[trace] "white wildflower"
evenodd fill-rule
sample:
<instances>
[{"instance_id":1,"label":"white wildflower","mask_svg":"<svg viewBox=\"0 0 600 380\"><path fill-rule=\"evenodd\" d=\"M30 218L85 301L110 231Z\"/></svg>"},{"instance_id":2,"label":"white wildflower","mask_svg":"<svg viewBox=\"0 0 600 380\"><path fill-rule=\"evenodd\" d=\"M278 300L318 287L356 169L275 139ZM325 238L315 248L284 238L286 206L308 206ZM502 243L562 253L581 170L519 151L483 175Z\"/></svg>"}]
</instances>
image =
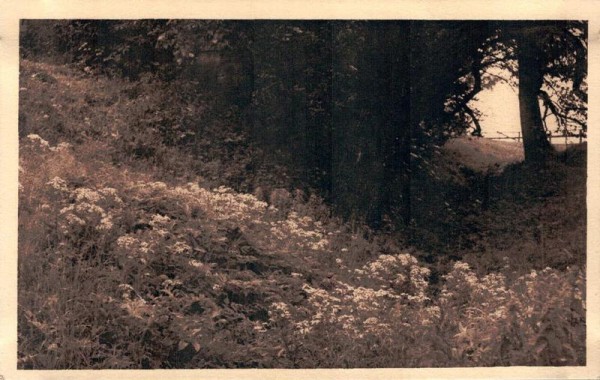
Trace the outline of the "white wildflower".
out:
<instances>
[{"instance_id":1,"label":"white wildflower","mask_svg":"<svg viewBox=\"0 0 600 380\"><path fill-rule=\"evenodd\" d=\"M271 304L271 310L269 310L269 316L273 318L290 318L291 316L289 308L287 304L283 302L275 302Z\"/></svg>"},{"instance_id":2,"label":"white wildflower","mask_svg":"<svg viewBox=\"0 0 600 380\"><path fill-rule=\"evenodd\" d=\"M78 188L80 189L76 189L73 193L75 196L76 201L80 202L85 201L93 203L96 203L102 199L101 195L97 192L88 188Z\"/></svg>"},{"instance_id":3,"label":"white wildflower","mask_svg":"<svg viewBox=\"0 0 600 380\"><path fill-rule=\"evenodd\" d=\"M228 193L232 191L232 189L228 187L224 186L220 186L220 187L213 189L213 193L214 192L222 194Z\"/></svg>"},{"instance_id":4,"label":"white wildflower","mask_svg":"<svg viewBox=\"0 0 600 380\"><path fill-rule=\"evenodd\" d=\"M69 225L78 225L82 226L86 224L85 220L84 220L73 214L70 213L66 215L66 219Z\"/></svg>"},{"instance_id":5,"label":"white wildflower","mask_svg":"<svg viewBox=\"0 0 600 380\"><path fill-rule=\"evenodd\" d=\"M54 149L59 152L62 151L64 151L69 149L73 146L69 143L65 142L62 142L58 144Z\"/></svg>"},{"instance_id":6,"label":"white wildflower","mask_svg":"<svg viewBox=\"0 0 600 380\"><path fill-rule=\"evenodd\" d=\"M453 269L455 271L470 271L470 268L469 264L464 262L459 261L454 264Z\"/></svg>"},{"instance_id":7,"label":"white wildflower","mask_svg":"<svg viewBox=\"0 0 600 380\"><path fill-rule=\"evenodd\" d=\"M145 190L154 191L163 191L167 189L167 185L163 182L157 181L155 182L140 182L136 183L136 186L141 188Z\"/></svg>"},{"instance_id":8,"label":"white wildflower","mask_svg":"<svg viewBox=\"0 0 600 380\"><path fill-rule=\"evenodd\" d=\"M368 325L375 325L379 323L379 320L375 317L368 317L363 323L363 324Z\"/></svg>"},{"instance_id":9,"label":"white wildflower","mask_svg":"<svg viewBox=\"0 0 600 380\"><path fill-rule=\"evenodd\" d=\"M121 292L121 296L123 299L127 299L127 300L131 298L132 294L136 293L135 292L134 288L131 285L127 284L120 284L118 287L118 288Z\"/></svg>"},{"instance_id":10,"label":"white wildflower","mask_svg":"<svg viewBox=\"0 0 600 380\"><path fill-rule=\"evenodd\" d=\"M167 224L171 221L170 217L165 215L165 216L159 214L154 214L149 222L150 225L154 227Z\"/></svg>"},{"instance_id":11,"label":"white wildflower","mask_svg":"<svg viewBox=\"0 0 600 380\"><path fill-rule=\"evenodd\" d=\"M33 143L35 143L42 147L47 148L51 145L45 140L38 135L36 134L30 134L26 137Z\"/></svg>"},{"instance_id":12,"label":"white wildflower","mask_svg":"<svg viewBox=\"0 0 600 380\"><path fill-rule=\"evenodd\" d=\"M191 250L191 247L187 244L183 242L178 241L170 248L177 254L181 254L192 251Z\"/></svg>"},{"instance_id":13,"label":"white wildflower","mask_svg":"<svg viewBox=\"0 0 600 380\"><path fill-rule=\"evenodd\" d=\"M138 244L139 242L137 239L131 236L127 235L123 236L122 236L117 239L116 243L119 248L126 249L131 249L133 246Z\"/></svg>"},{"instance_id":14,"label":"white wildflower","mask_svg":"<svg viewBox=\"0 0 600 380\"><path fill-rule=\"evenodd\" d=\"M69 191L67 183L65 180L57 176L52 179L46 183L48 185L52 187L52 188L61 192L67 192Z\"/></svg>"},{"instance_id":15,"label":"white wildflower","mask_svg":"<svg viewBox=\"0 0 600 380\"><path fill-rule=\"evenodd\" d=\"M121 205L123 204L123 200L119 197L116 189L108 187L103 188L97 191L105 197L110 197L117 203Z\"/></svg>"},{"instance_id":16,"label":"white wildflower","mask_svg":"<svg viewBox=\"0 0 600 380\"><path fill-rule=\"evenodd\" d=\"M149 242L141 241L139 247L139 251L143 254L147 254L151 252L150 245L147 243Z\"/></svg>"},{"instance_id":17,"label":"white wildflower","mask_svg":"<svg viewBox=\"0 0 600 380\"><path fill-rule=\"evenodd\" d=\"M303 321L297 322L294 326L298 333L303 335L306 334L310 333L312 331L312 327L309 322L310 321L304 320Z\"/></svg>"},{"instance_id":18,"label":"white wildflower","mask_svg":"<svg viewBox=\"0 0 600 380\"><path fill-rule=\"evenodd\" d=\"M111 229L113 226L112 217L110 214L102 218L99 224L96 228L97 230L102 231L107 231Z\"/></svg>"}]
</instances>

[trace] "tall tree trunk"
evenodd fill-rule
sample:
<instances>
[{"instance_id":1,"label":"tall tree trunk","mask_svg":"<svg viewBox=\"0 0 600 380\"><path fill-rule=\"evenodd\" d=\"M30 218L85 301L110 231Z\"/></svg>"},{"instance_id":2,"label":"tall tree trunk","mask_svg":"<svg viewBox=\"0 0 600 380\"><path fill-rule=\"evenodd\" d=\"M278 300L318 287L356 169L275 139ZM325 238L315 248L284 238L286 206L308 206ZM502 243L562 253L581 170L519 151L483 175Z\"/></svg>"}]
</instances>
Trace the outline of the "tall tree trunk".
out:
<instances>
[{"instance_id":1,"label":"tall tree trunk","mask_svg":"<svg viewBox=\"0 0 600 380\"><path fill-rule=\"evenodd\" d=\"M332 51L332 39L333 27L331 21L313 22L306 32L313 32L315 40L305 46L305 55L308 67L304 69L305 81L305 99L304 103L306 119L305 128L305 153L307 173L307 178L312 186L316 186L326 201L331 201L332 183L332 151L333 145L332 134L332 82L333 78L331 64L333 58Z\"/></svg>"},{"instance_id":2,"label":"tall tree trunk","mask_svg":"<svg viewBox=\"0 0 600 380\"><path fill-rule=\"evenodd\" d=\"M374 105L378 111L377 132L375 138L378 157L377 164L382 166L381 173L378 179L376 203L369 221L372 227L382 227L385 215L391 217L395 213L400 212L407 224L411 217L410 196L411 187L410 168L410 39L409 24L383 23L377 33L375 46L376 58L373 63L377 65L375 80L377 84L373 96L378 101Z\"/></svg>"},{"instance_id":3,"label":"tall tree trunk","mask_svg":"<svg viewBox=\"0 0 600 380\"><path fill-rule=\"evenodd\" d=\"M517 36L518 50L519 82L519 97L520 119L526 162L544 162L552 148L546 136L542 120L538 97L543 81L543 77L539 60L541 53L535 41L535 35L524 31Z\"/></svg>"}]
</instances>

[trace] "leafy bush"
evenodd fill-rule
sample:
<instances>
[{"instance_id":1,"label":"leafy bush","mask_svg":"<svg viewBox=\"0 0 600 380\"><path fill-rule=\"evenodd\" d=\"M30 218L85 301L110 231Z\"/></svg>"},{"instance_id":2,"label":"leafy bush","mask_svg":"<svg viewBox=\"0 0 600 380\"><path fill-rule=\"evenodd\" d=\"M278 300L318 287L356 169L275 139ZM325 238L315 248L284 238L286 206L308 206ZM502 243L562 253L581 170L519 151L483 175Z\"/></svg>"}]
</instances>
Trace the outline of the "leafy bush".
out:
<instances>
[{"instance_id":1,"label":"leafy bush","mask_svg":"<svg viewBox=\"0 0 600 380\"><path fill-rule=\"evenodd\" d=\"M583 271L574 267L564 272L550 269L515 277L509 262L500 272L477 276L466 263L455 263L437 297L430 294L428 278L431 271L409 253L380 253L361 263L355 258L360 247L382 252L384 248L343 231L334 220L321 222L298 213L310 214L304 203L290 203L287 213L279 213L274 206L224 187L208 190L195 184L171 185L163 182L123 181L117 188L95 185L93 181L84 186L57 176L45 182L30 163L42 154L49 163L68 155L70 147L55 148L37 136L29 136L22 146L21 203L21 222L30 225L21 235L19 335L21 368L140 368L253 367L428 366L551 365L582 364L585 356L585 303ZM334 271L323 268L324 257L333 257Z\"/></svg>"},{"instance_id":2,"label":"leafy bush","mask_svg":"<svg viewBox=\"0 0 600 380\"><path fill-rule=\"evenodd\" d=\"M236 117L216 119L210 100L194 108L184 89L176 97L174 89L149 79L135 84L101 77L94 82L67 69L56 70L50 65L24 61L19 181L19 248L18 367L41 369L93 368L396 367L540 365L581 365L585 363L585 261L567 260L559 251L567 248L581 255L579 230L575 230L572 247L564 242L535 244L522 237L501 245L499 239L513 236L509 227L520 217L524 225L536 218L545 223L563 209L574 210L559 224L540 227L545 236L566 230L580 215L582 194L563 189L564 178L580 178L581 172L555 170L554 193L546 198L564 200L551 208L540 199L515 206L508 194L496 202L508 210L490 208L490 234L483 239L484 250L453 252L461 260L424 260L438 252L416 250L391 233L377 233L364 226L332 217L331 209L315 194L285 190L292 182L277 165L267 162L231 123Z\"/></svg>"}]
</instances>

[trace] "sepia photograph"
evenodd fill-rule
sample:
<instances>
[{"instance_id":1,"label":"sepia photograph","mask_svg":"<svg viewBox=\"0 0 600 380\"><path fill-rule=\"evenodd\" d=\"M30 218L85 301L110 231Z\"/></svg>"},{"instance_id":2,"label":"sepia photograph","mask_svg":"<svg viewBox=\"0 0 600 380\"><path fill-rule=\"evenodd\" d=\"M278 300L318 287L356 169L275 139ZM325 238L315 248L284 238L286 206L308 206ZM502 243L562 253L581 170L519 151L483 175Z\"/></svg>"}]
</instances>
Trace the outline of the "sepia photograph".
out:
<instances>
[{"instance_id":1,"label":"sepia photograph","mask_svg":"<svg viewBox=\"0 0 600 380\"><path fill-rule=\"evenodd\" d=\"M577 20L188 20L176 19L88 20L21 19L19 49L18 369L413 368L433 367L582 366L586 364L586 214L588 22Z\"/></svg>"},{"instance_id":2,"label":"sepia photograph","mask_svg":"<svg viewBox=\"0 0 600 380\"><path fill-rule=\"evenodd\" d=\"M236 0L227 5L201 1L50 2L1 0L4 10L0 16L0 163L3 185L0 189L0 284L0 380L51 378L297 379L600 378L599 205L598 137L591 125L598 123L599 12L591 2L551 0L547 4L491 1L485 8L470 0L343 2Z\"/></svg>"}]
</instances>

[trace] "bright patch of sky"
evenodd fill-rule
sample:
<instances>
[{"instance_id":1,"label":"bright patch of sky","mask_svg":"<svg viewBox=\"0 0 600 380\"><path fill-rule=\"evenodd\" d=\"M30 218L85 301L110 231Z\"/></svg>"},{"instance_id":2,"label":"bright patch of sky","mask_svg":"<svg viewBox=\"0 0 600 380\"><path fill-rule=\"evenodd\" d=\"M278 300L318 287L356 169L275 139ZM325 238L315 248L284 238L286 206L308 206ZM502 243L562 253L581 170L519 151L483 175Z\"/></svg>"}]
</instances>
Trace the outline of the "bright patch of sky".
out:
<instances>
[{"instance_id":1,"label":"bright patch of sky","mask_svg":"<svg viewBox=\"0 0 600 380\"><path fill-rule=\"evenodd\" d=\"M516 137L521 130L520 125L518 94L518 89L514 89L508 83L500 82L490 89L486 89L480 92L473 103L473 106L481 111L482 115L480 121L482 128L482 133L484 137L501 137L505 135L512 137Z\"/></svg>"},{"instance_id":2,"label":"bright patch of sky","mask_svg":"<svg viewBox=\"0 0 600 380\"><path fill-rule=\"evenodd\" d=\"M517 138L521 133L519 109L518 88L515 84L511 85L505 81L500 81L492 87L481 91L470 104L474 108L479 110L482 114L479 120L482 128L482 136L489 138L506 137ZM549 130L556 134L557 125L556 120L552 115L546 119ZM505 71L496 69L492 69L494 74L500 77L507 78L511 76ZM554 138L551 143L564 143L566 140L559 138ZM567 142L578 142L576 138L569 138ZM505 141L516 141L514 140L506 139Z\"/></svg>"}]
</instances>

